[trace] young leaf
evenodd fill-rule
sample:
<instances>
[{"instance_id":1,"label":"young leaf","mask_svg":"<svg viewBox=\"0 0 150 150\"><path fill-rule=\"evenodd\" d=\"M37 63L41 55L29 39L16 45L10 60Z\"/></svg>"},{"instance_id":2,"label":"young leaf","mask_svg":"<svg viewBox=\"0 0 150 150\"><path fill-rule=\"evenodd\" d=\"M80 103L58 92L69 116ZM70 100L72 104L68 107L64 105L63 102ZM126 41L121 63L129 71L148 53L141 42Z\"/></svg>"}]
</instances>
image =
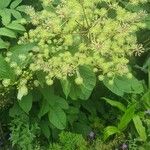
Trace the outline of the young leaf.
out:
<instances>
[{"instance_id":1,"label":"young leaf","mask_svg":"<svg viewBox=\"0 0 150 150\"><path fill-rule=\"evenodd\" d=\"M108 99L109 98L103 98L104 100L112 106L116 107L120 110L124 112L126 111L126 107L124 106L125 105L120 102Z\"/></svg>"},{"instance_id":2,"label":"young leaf","mask_svg":"<svg viewBox=\"0 0 150 150\"><path fill-rule=\"evenodd\" d=\"M9 43L5 42L0 38L0 49L7 49L9 45Z\"/></svg>"},{"instance_id":3,"label":"young leaf","mask_svg":"<svg viewBox=\"0 0 150 150\"><path fill-rule=\"evenodd\" d=\"M67 80L61 80L61 83L63 91L66 97L67 98L70 92L71 88L71 83Z\"/></svg>"},{"instance_id":4,"label":"young leaf","mask_svg":"<svg viewBox=\"0 0 150 150\"><path fill-rule=\"evenodd\" d=\"M16 38L16 34L12 31L6 28L0 28L0 35L3 36L9 37L12 38Z\"/></svg>"},{"instance_id":5,"label":"young leaf","mask_svg":"<svg viewBox=\"0 0 150 150\"><path fill-rule=\"evenodd\" d=\"M21 31L26 31L26 30L23 25L19 24L15 22L11 22L13 23L8 24L6 27L10 29Z\"/></svg>"},{"instance_id":6,"label":"young leaf","mask_svg":"<svg viewBox=\"0 0 150 150\"><path fill-rule=\"evenodd\" d=\"M17 7L22 1L23 0L16 0L12 2L10 6L11 9L13 9Z\"/></svg>"},{"instance_id":7,"label":"young leaf","mask_svg":"<svg viewBox=\"0 0 150 150\"><path fill-rule=\"evenodd\" d=\"M146 141L147 137L145 129L145 127L144 127L140 118L138 115L135 115L133 119L134 124L137 131L140 136L140 138L144 141Z\"/></svg>"},{"instance_id":8,"label":"young leaf","mask_svg":"<svg viewBox=\"0 0 150 150\"><path fill-rule=\"evenodd\" d=\"M26 11L27 5L23 5L19 6L15 9L21 12L25 12L26 14Z\"/></svg>"},{"instance_id":9,"label":"young leaf","mask_svg":"<svg viewBox=\"0 0 150 150\"><path fill-rule=\"evenodd\" d=\"M119 131L117 127L113 126L109 126L104 129L104 134L103 132L104 135L103 136L104 140L107 140L110 136L114 134L119 133Z\"/></svg>"},{"instance_id":10,"label":"young leaf","mask_svg":"<svg viewBox=\"0 0 150 150\"><path fill-rule=\"evenodd\" d=\"M8 7L9 3L10 5L11 0L0 0L0 9L2 9Z\"/></svg>"},{"instance_id":11,"label":"young leaf","mask_svg":"<svg viewBox=\"0 0 150 150\"><path fill-rule=\"evenodd\" d=\"M136 104L131 105L129 108L128 107L121 119L119 124L118 125L118 129L120 130L124 130L132 119L133 119L136 106Z\"/></svg>"},{"instance_id":12,"label":"young leaf","mask_svg":"<svg viewBox=\"0 0 150 150\"><path fill-rule=\"evenodd\" d=\"M11 13L9 9L2 9L4 10L0 10L0 15L2 19L2 24L6 26L7 25L10 23L11 19Z\"/></svg>"},{"instance_id":13,"label":"young leaf","mask_svg":"<svg viewBox=\"0 0 150 150\"><path fill-rule=\"evenodd\" d=\"M14 18L19 19L23 18L22 17L21 13L17 11L12 9L11 12Z\"/></svg>"},{"instance_id":14,"label":"young leaf","mask_svg":"<svg viewBox=\"0 0 150 150\"><path fill-rule=\"evenodd\" d=\"M23 110L25 112L28 114L32 107L32 102L33 98L31 93L30 93L26 96L22 97L22 98L19 102L18 100L19 104L19 105Z\"/></svg>"},{"instance_id":15,"label":"young leaf","mask_svg":"<svg viewBox=\"0 0 150 150\"><path fill-rule=\"evenodd\" d=\"M50 110L48 114L49 121L57 128L61 130L65 129L66 125L66 115L64 111L58 106L54 106L56 107L50 107Z\"/></svg>"}]
</instances>

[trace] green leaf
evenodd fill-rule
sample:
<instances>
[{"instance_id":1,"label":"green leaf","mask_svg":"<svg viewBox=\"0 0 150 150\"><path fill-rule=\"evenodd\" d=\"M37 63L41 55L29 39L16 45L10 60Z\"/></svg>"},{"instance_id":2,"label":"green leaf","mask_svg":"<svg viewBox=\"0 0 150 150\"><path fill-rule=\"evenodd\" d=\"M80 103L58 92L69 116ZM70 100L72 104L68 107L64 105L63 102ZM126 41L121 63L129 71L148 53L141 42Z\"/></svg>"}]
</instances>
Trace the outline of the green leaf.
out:
<instances>
[{"instance_id":1,"label":"green leaf","mask_svg":"<svg viewBox=\"0 0 150 150\"><path fill-rule=\"evenodd\" d=\"M15 22L11 22L13 23L8 24L6 27L10 29L21 31L26 31L26 30L23 25L20 24Z\"/></svg>"},{"instance_id":2,"label":"green leaf","mask_svg":"<svg viewBox=\"0 0 150 150\"><path fill-rule=\"evenodd\" d=\"M9 37L12 38L16 38L16 34L12 31L6 28L0 28L0 35L3 36Z\"/></svg>"},{"instance_id":3,"label":"green leaf","mask_svg":"<svg viewBox=\"0 0 150 150\"><path fill-rule=\"evenodd\" d=\"M146 141L147 137L145 129L145 127L144 127L140 118L138 115L135 115L133 119L134 124L137 131L140 136L140 138L144 141Z\"/></svg>"},{"instance_id":4,"label":"green leaf","mask_svg":"<svg viewBox=\"0 0 150 150\"><path fill-rule=\"evenodd\" d=\"M0 80L5 79L10 79L14 80L15 78L14 72L12 70L8 64L4 59L1 54L0 56Z\"/></svg>"},{"instance_id":5,"label":"green leaf","mask_svg":"<svg viewBox=\"0 0 150 150\"><path fill-rule=\"evenodd\" d=\"M14 17L14 18L18 19L22 19L22 17L21 13L15 10L11 10L11 12Z\"/></svg>"},{"instance_id":6,"label":"green leaf","mask_svg":"<svg viewBox=\"0 0 150 150\"><path fill-rule=\"evenodd\" d=\"M48 87L49 88L45 88L41 89L43 88L40 89L45 99L47 100L48 104L52 107L58 106L63 109L68 109L69 105L68 107L68 104L65 99L59 96L55 95L54 96L53 90L54 89L52 89Z\"/></svg>"},{"instance_id":7,"label":"green leaf","mask_svg":"<svg viewBox=\"0 0 150 150\"><path fill-rule=\"evenodd\" d=\"M26 14L26 11L27 5L23 5L19 6L15 9L21 12L25 12Z\"/></svg>"},{"instance_id":8,"label":"green leaf","mask_svg":"<svg viewBox=\"0 0 150 150\"><path fill-rule=\"evenodd\" d=\"M66 97L67 98L70 92L71 88L71 82L70 84L69 80L61 80L60 83L61 81L62 88L64 93Z\"/></svg>"},{"instance_id":9,"label":"green leaf","mask_svg":"<svg viewBox=\"0 0 150 150\"><path fill-rule=\"evenodd\" d=\"M17 7L22 1L23 0L16 0L12 2L10 6L11 9L13 9Z\"/></svg>"},{"instance_id":10,"label":"green leaf","mask_svg":"<svg viewBox=\"0 0 150 150\"><path fill-rule=\"evenodd\" d=\"M22 114L23 111L22 110L19 106L17 102L15 102L13 106L13 108L12 106L9 110L9 115L10 117L14 117L20 114Z\"/></svg>"},{"instance_id":11,"label":"green leaf","mask_svg":"<svg viewBox=\"0 0 150 150\"><path fill-rule=\"evenodd\" d=\"M53 98L56 104L57 105L63 109L68 109L69 107L67 102L64 98L57 96L53 96Z\"/></svg>"},{"instance_id":12,"label":"green leaf","mask_svg":"<svg viewBox=\"0 0 150 150\"><path fill-rule=\"evenodd\" d=\"M41 121L40 126L40 127L42 131L42 132L47 139L49 139L49 138L51 134L49 126L49 122L45 121Z\"/></svg>"},{"instance_id":13,"label":"green leaf","mask_svg":"<svg viewBox=\"0 0 150 150\"><path fill-rule=\"evenodd\" d=\"M61 130L65 129L66 125L66 115L64 111L58 106L54 106L56 107L50 107L50 110L48 114L49 121L57 128Z\"/></svg>"},{"instance_id":14,"label":"green leaf","mask_svg":"<svg viewBox=\"0 0 150 150\"><path fill-rule=\"evenodd\" d=\"M23 110L25 112L28 114L32 107L32 102L33 98L31 93L30 93L26 96L22 97L22 98L19 102L18 100L19 104L19 105Z\"/></svg>"},{"instance_id":15,"label":"green leaf","mask_svg":"<svg viewBox=\"0 0 150 150\"><path fill-rule=\"evenodd\" d=\"M79 70L80 74L83 79L83 84L81 85L76 85L73 80L73 83L71 85L71 90L69 96L73 99L75 100L79 98L83 100L87 100L90 96L96 84L96 77L94 73L93 72L92 68L91 68L87 66L81 66Z\"/></svg>"},{"instance_id":16,"label":"green leaf","mask_svg":"<svg viewBox=\"0 0 150 150\"><path fill-rule=\"evenodd\" d=\"M11 13L9 9L2 9L4 10L0 10L0 15L2 19L2 24L6 26L6 25L10 23L11 19Z\"/></svg>"},{"instance_id":17,"label":"green leaf","mask_svg":"<svg viewBox=\"0 0 150 150\"><path fill-rule=\"evenodd\" d=\"M40 118L45 115L45 114L49 112L50 108L50 107L47 101L46 100L42 100L42 102L40 106L40 111L38 115L39 119Z\"/></svg>"},{"instance_id":18,"label":"green leaf","mask_svg":"<svg viewBox=\"0 0 150 150\"><path fill-rule=\"evenodd\" d=\"M104 131L104 137L103 135L104 140L107 140L110 136L114 134L119 133L119 131L117 127L113 126L109 126L105 128Z\"/></svg>"},{"instance_id":19,"label":"green leaf","mask_svg":"<svg viewBox=\"0 0 150 150\"><path fill-rule=\"evenodd\" d=\"M117 77L114 79L114 83L113 85L109 85L108 80L109 79L104 80L104 82L103 82L106 87L112 92L117 95L122 96L126 93L134 93L139 94L143 92L144 91L143 86L141 81L139 81L134 77L131 78L133 79L128 79L128 78L124 76L122 77Z\"/></svg>"},{"instance_id":20,"label":"green leaf","mask_svg":"<svg viewBox=\"0 0 150 150\"><path fill-rule=\"evenodd\" d=\"M27 56L28 53L31 49L32 51L32 48L36 45L33 43L28 43L30 44L17 45L11 48L10 51L12 52L12 56L11 54L10 58L12 62L16 62L19 66L20 67L22 68L26 66L29 62L30 61L25 60L27 61L23 61L19 59L18 60L18 56L23 54L23 55Z\"/></svg>"},{"instance_id":21,"label":"green leaf","mask_svg":"<svg viewBox=\"0 0 150 150\"><path fill-rule=\"evenodd\" d=\"M9 3L10 5L11 0L0 0L0 9L2 9L8 7Z\"/></svg>"},{"instance_id":22,"label":"green leaf","mask_svg":"<svg viewBox=\"0 0 150 150\"><path fill-rule=\"evenodd\" d=\"M126 107L124 106L125 105L120 102L112 100L107 98L103 98L104 100L112 106L116 107L120 110L124 112L126 111Z\"/></svg>"},{"instance_id":23,"label":"green leaf","mask_svg":"<svg viewBox=\"0 0 150 150\"><path fill-rule=\"evenodd\" d=\"M113 93L119 96L123 96L124 94L124 93L119 87L116 83L116 78L114 79L114 83L115 84L111 85L108 83L108 79L104 80L103 82L106 87Z\"/></svg>"},{"instance_id":24,"label":"green leaf","mask_svg":"<svg viewBox=\"0 0 150 150\"><path fill-rule=\"evenodd\" d=\"M119 125L118 123L118 128L120 131L124 130L132 119L133 119L136 106L136 104L132 104L134 105L129 106L129 109L128 107L121 119Z\"/></svg>"},{"instance_id":25,"label":"green leaf","mask_svg":"<svg viewBox=\"0 0 150 150\"><path fill-rule=\"evenodd\" d=\"M150 109L150 90L146 92L141 99L143 102L144 100L144 104L145 108Z\"/></svg>"},{"instance_id":26,"label":"green leaf","mask_svg":"<svg viewBox=\"0 0 150 150\"><path fill-rule=\"evenodd\" d=\"M5 42L0 38L0 49L7 49L9 47L9 43Z\"/></svg>"}]
</instances>

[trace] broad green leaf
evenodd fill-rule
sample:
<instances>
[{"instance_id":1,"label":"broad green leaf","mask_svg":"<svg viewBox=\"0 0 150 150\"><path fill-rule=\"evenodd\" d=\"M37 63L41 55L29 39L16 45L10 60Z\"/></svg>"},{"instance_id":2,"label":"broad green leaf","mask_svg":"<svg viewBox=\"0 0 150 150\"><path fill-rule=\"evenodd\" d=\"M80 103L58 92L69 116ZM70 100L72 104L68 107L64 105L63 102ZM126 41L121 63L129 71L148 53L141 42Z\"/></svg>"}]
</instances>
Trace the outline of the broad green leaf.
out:
<instances>
[{"instance_id":1,"label":"broad green leaf","mask_svg":"<svg viewBox=\"0 0 150 150\"><path fill-rule=\"evenodd\" d=\"M104 80L103 82L106 87L113 93L119 96L123 96L124 94L124 93L116 83L116 79L114 79L114 84L112 85L111 86L108 82L108 80Z\"/></svg>"},{"instance_id":2,"label":"broad green leaf","mask_svg":"<svg viewBox=\"0 0 150 150\"><path fill-rule=\"evenodd\" d=\"M5 42L0 38L0 49L7 49L9 47L9 43Z\"/></svg>"},{"instance_id":3,"label":"broad green leaf","mask_svg":"<svg viewBox=\"0 0 150 150\"><path fill-rule=\"evenodd\" d=\"M109 85L108 83L108 79L104 80L104 85L111 91L115 94L120 95L118 96L122 96L126 93L134 93L139 94L143 92L144 91L143 86L141 81L139 81L134 77L131 78L133 79L128 79L128 78L124 76L122 77L117 77L114 79L114 83L113 85Z\"/></svg>"},{"instance_id":4,"label":"broad green leaf","mask_svg":"<svg viewBox=\"0 0 150 150\"><path fill-rule=\"evenodd\" d=\"M2 24L6 26L7 25L10 23L11 19L11 13L9 9L2 9L4 10L0 10L0 15L2 19Z\"/></svg>"},{"instance_id":5,"label":"broad green leaf","mask_svg":"<svg viewBox=\"0 0 150 150\"><path fill-rule=\"evenodd\" d=\"M147 137L145 129L145 127L144 127L140 118L138 115L135 115L133 119L134 124L137 131L140 136L140 138L144 141L146 141Z\"/></svg>"},{"instance_id":6,"label":"broad green leaf","mask_svg":"<svg viewBox=\"0 0 150 150\"><path fill-rule=\"evenodd\" d=\"M57 128L61 130L65 129L66 125L66 115L64 111L58 106L54 106L56 107L50 107L50 110L48 114L49 121Z\"/></svg>"},{"instance_id":7,"label":"broad green leaf","mask_svg":"<svg viewBox=\"0 0 150 150\"><path fill-rule=\"evenodd\" d=\"M31 111L33 98L31 93L30 92L27 96L21 97L23 98L19 101L17 102L19 102L19 106L23 109L24 112L29 113L30 109Z\"/></svg>"},{"instance_id":8,"label":"broad green leaf","mask_svg":"<svg viewBox=\"0 0 150 150\"><path fill-rule=\"evenodd\" d=\"M109 126L104 129L104 133L102 134L104 134L103 138L105 139L103 140L107 140L110 136L114 134L119 133L119 131L117 127L113 126Z\"/></svg>"},{"instance_id":9,"label":"broad green leaf","mask_svg":"<svg viewBox=\"0 0 150 150\"><path fill-rule=\"evenodd\" d=\"M86 100L89 98L96 84L96 77L91 68L87 66L81 66L79 70L80 74L83 79L83 84L81 85L76 85L74 82L74 80L71 85L71 90L69 96L73 99L75 100L79 98L79 99Z\"/></svg>"},{"instance_id":10,"label":"broad green leaf","mask_svg":"<svg viewBox=\"0 0 150 150\"><path fill-rule=\"evenodd\" d=\"M54 98L56 105L57 105L63 109L68 109L69 107L67 102L64 98L57 96L52 97Z\"/></svg>"},{"instance_id":11,"label":"broad green leaf","mask_svg":"<svg viewBox=\"0 0 150 150\"><path fill-rule=\"evenodd\" d=\"M118 123L118 128L120 131L124 130L132 119L133 119L136 106L136 104L132 104L134 105L129 106L129 109L128 107L121 119L119 125Z\"/></svg>"},{"instance_id":12,"label":"broad green leaf","mask_svg":"<svg viewBox=\"0 0 150 150\"><path fill-rule=\"evenodd\" d=\"M46 100L42 100L42 103L40 105L40 111L38 115L39 119L40 118L45 115L45 114L49 112L50 108L50 107L47 101Z\"/></svg>"},{"instance_id":13,"label":"broad green leaf","mask_svg":"<svg viewBox=\"0 0 150 150\"><path fill-rule=\"evenodd\" d=\"M0 55L0 80L3 79L10 79L14 80L15 78L14 72L12 70L8 64L4 59L2 55Z\"/></svg>"},{"instance_id":14,"label":"broad green leaf","mask_svg":"<svg viewBox=\"0 0 150 150\"><path fill-rule=\"evenodd\" d=\"M11 9L13 9L17 7L22 1L23 0L16 0L12 2L10 6Z\"/></svg>"},{"instance_id":15,"label":"broad green leaf","mask_svg":"<svg viewBox=\"0 0 150 150\"><path fill-rule=\"evenodd\" d=\"M0 28L0 36L4 36L12 38L16 38L16 36L15 32L11 31L10 29L4 28Z\"/></svg>"},{"instance_id":16,"label":"broad green leaf","mask_svg":"<svg viewBox=\"0 0 150 150\"><path fill-rule=\"evenodd\" d=\"M21 31L26 31L26 30L23 25L20 24L15 22L11 22L13 23L8 24L6 27L10 29Z\"/></svg>"},{"instance_id":17,"label":"broad green leaf","mask_svg":"<svg viewBox=\"0 0 150 150\"><path fill-rule=\"evenodd\" d=\"M56 95L53 93L53 89L52 89L48 87L49 88L45 88L41 89L43 88L40 89L44 97L47 101L50 106L53 107L58 106L63 109L68 109L69 105L68 107L68 104L65 99L61 97Z\"/></svg>"},{"instance_id":18,"label":"broad green leaf","mask_svg":"<svg viewBox=\"0 0 150 150\"><path fill-rule=\"evenodd\" d=\"M46 88L44 85L44 88L40 88L40 90L44 98L47 102L49 105L54 106L55 105L55 101L51 98L54 96L54 90L52 86L50 87L46 86Z\"/></svg>"},{"instance_id":19,"label":"broad green leaf","mask_svg":"<svg viewBox=\"0 0 150 150\"><path fill-rule=\"evenodd\" d=\"M10 5L11 0L0 0L0 9L2 9L8 7L9 3Z\"/></svg>"},{"instance_id":20,"label":"broad green leaf","mask_svg":"<svg viewBox=\"0 0 150 150\"><path fill-rule=\"evenodd\" d=\"M120 110L124 112L126 111L126 107L124 106L125 105L120 102L112 100L107 98L103 98L104 100L112 106L116 107Z\"/></svg>"},{"instance_id":21,"label":"broad green leaf","mask_svg":"<svg viewBox=\"0 0 150 150\"><path fill-rule=\"evenodd\" d=\"M64 93L66 97L67 98L70 92L71 88L71 82L70 84L69 80L61 80L60 83L61 81L62 88Z\"/></svg>"}]
</instances>

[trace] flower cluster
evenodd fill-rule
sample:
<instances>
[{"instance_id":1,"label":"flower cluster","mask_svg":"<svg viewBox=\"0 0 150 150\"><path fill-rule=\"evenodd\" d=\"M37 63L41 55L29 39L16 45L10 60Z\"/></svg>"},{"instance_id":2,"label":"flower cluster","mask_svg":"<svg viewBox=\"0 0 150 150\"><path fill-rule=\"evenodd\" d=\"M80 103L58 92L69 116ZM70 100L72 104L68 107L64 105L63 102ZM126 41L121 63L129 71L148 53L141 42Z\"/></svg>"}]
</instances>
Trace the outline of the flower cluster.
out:
<instances>
[{"instance_id":1,"label":"flower cluster","mask_svg":"<svg viewBox=\"0 0 150 150\"><path fill-rule=\"evenodd\" d=\"M79 66L86 65L93 67L93 72L97 73L99 80L103 81L106 77L110 79L109 83L113 85L113 80L116 75L120 76L125 75L131 79L132 76L128 68L128 57L134 54L138 55L139 51L143 50L142 45L138 45L135 33L141 28L146 27L142 20L146 15L145 11L131 12L124 8L121 4L114 0L91 0L93 1L85 0L62 0L59 5L55 6L53 4L53 0L42 0L44 8L42 11L37 12L31 7L27 7L27 13L31 19L30 21L35 27L21 37L17 44L35 43L35 46L29 54L28 56L18 56L25 61L26 57L30 57L30 64L26 75L24 75L23 71L17 71L21 78L19 82L18 88L24 96L28 93L27 86L28 80L30 80L36 72L43 72L45 75L45 81L48 85L52 85L55 78L62 80L66 80L68 76L76 76L75 83L78 84L82 84L83 80L79 71ZM127 3L135 5L144 1L138 0L131 0ZM11 62L11 66L19 67L14 63ZM38 82L37 80L33 82L38 87ZM19 93L19 100L21 97Z\"/></svg>"}]
</instances>

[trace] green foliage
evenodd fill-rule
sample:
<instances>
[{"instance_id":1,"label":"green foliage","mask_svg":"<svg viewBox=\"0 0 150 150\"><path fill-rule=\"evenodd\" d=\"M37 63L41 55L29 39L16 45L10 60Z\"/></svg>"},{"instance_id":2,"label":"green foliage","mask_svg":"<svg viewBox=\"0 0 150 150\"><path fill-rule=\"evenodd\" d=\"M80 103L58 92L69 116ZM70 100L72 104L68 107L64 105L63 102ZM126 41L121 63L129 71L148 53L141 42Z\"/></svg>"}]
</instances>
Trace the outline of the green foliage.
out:
<instances>
[{"instance_id":1,"label":"green foliage","mask_svg":"<svg viewBox=\"0 0 150 150\"><path fill-rule=\"evenodd\" d=\"M149 51L150 47L149 33L150 33L149 26L150 2L146 0L92 0L39 0L1 0L0 3L0 105L0 149L4 147L3 142L17 150L94 150L129 149L133 150L138 149L149 149L150 133L150 59ZM10 130L10 141L4 135ZM9 112L9 116L2 115Z\"/></svg>"},{"instance_id":2,"label":"green foliage","mask_svg":"<svg viewBox=\"0 0 150 150\"><path fill-rule=\"evenodd\" d=\"M16 147L16 149L27 150L33 150L36 134L38 130L38 127L36 123L30 124L27 116L23 115L18 115L20 116L14 117L16 118L12 120L10 126L11 133L10 138L13 147Z\"/></svg>"},{"instance_id":3,"label":"green foliage","mask_svg":"<svg viewBox=\"0 0 150 150\"><path fill-rule=\"evenodd\" d=\"M61 132L61 134L59 136L59 146L58 144L54 144L50 146L50 150L52 149L53 150L65 149L66 150L86 150L87 148L87 143L81 135L68 132Z\"/></svg>"},{"instance_id":4,"label":"green foliage","mask_svg":"<svg viewBox=\"0 0 150 150\"><path fill-rule=\"evenodd\" d=\"M13 0L15 1L9 0L1 0L0 7L0 12L1 22L2 24L0 26L0 49L8 49L9 45L9 42L7 42L6 37L10 38L9 39L13 38L17 38L17 34L23 32L21 31L26 31L25 27L22 25L26 23L26 20L22 17L21 10L17 9L21 7L20 5L22 1L23 0Z\"/></svg>"}]
</instances>

